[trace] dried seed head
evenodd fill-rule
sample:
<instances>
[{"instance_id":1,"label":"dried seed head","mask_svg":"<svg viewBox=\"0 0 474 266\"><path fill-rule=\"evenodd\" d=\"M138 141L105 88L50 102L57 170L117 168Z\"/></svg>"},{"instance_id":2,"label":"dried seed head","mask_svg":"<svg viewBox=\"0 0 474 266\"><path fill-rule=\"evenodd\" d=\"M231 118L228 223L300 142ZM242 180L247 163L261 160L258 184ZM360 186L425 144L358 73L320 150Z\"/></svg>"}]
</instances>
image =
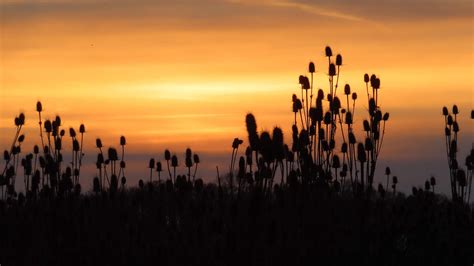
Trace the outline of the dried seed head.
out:
<instances>
[{"instance_id":1,"label":"dried seed head","mask_svg":"<svg viewBox=\"0 0 474 266\"><path fill-rule=\"evenodd\" d=\"M456 115L460 113L459 112L457 105L453 105L452 109L452 113Z\"/></svg>"},{"instance_id":2,"label":"dried seed head","mask_svg":"<svg viewBox=\"0 0 474 266\"><path fill-rule=\"evenodd\" d=\"M372 140L370 138L366 138L365 141L365 147L366 151L372 151L374 147L373 146Z\"/></svg>"},{"instance_id":3,"label":"dried seed head","mask_svg":"<svg viewBox=\"0 0 474 266\"><path fill-rule=\"evenodd\" d=\"M199 155L195 153L193 156L193 159L195 164L199 164L200 163L200 159Z\"/></svg>"},{"instance_id":4,"label":"dried seed head","mask_svg":"<svg viewBox=\"0 0 474 266\"><path fill-rule=\"evenodd\" d=\"M155 161L152 157L149 161L149 165L148 168L153 169L155 166Z\"/></svg>"},{"instance_id":5,"label":"dried seed head","mask_svg":"<svg viewBox=\"0 0 474 266\"><path fill-rule=\"evenodd\" d=\"M448 111L447 107L444 106L442 109L442 113L445 117L446 116L449 114Z\"/></svg>"},{"instance_id":6,"label":"dried seed head","mask_svg":"<svg viewBox=\"0 0 474 266\"><path fill-rule=\"evenodd\" d=\"M324 124L328 125L331 124L331 114L330 112L326 112L324 118Z\"/></svg>"},{"instance_id":7,"label":"dried seed head","mask_svg":"<svg viewBox=\"0 0 474 266\"><path fill-rule=\"evenodd\" d=\"M96 163L99 165L104 163L104 158L102 153L99 153L97 157L97 159Z\"/></svg>"},{"instance_id":8,"label":"dried seed head","mask_svg":"<svg viewBox=\"0 0 474 266\"><path fill-rule=\"evenodd\" d=\"M302 75L300 75L298 79L298 83L301 85L303 85L305 81L305 77Z\"/></svg>"},{"instance_id":9,"label":"dried seed head","mask_svg":"<svg viewBox=\"0 0 474 266\"><path fill-rule=\"evenodd\" d=\"M372 129L370 129L370 125L368 121L369 120L365 120L364 119L363 124L364 131L368 132Z\"/></svg>"},{"instance_id":10,"label":"dried seed head","mask_svg":"<svg viewBox=\"0 0 474 266\"><path fill-rule=\"evenodd\" d=\"M248 134L249 141L251 148L255 151L257 151L259 148L259 137L257 131L257 126L255 118L253 114L249 113L246 116L246 126ZM301 106L301 101L300 104Z\"/></svg>"},{"instance_id":11,"label":"dried seed head","mask_svg":"<svg viewBox=\"0 0 474 266\"><path fill-rule=\"evenodd\" d=\"M327 94L327 100L328 102L332 102L333 98L332 94Z\"/></svg>"},{"instance_id":12,"label":"dried seed head","mask_svg":"<svg viewBox=\"0 0 474 266\"><path fill-rule=\"evenodd\" d=\"M431 176L430 180L430 184L431 186L435 186L436 184L436 180L434 176Z\"/></svg>"},{"instance_id":13,"label":"dried seed head","mask_svg":"<svg viewBox=\"0 0 474 266\"><path fill-rule=\"evenodd\" d=\"M71 127L69 130L70 137L75 138L76 137L76 133L74 129Z\"/></svg>"},{"instance_id":14,"label":"dried seed head","mask_svg":"<svg viewBox=\"0 0 474 266\"><path fill-rule=\"evenodd\" d=\"M102 143L100 138L97 138L96 141L96 147L99 148L99 149L103 147Z\"/></svg>"},{"instance_id":15,"label":"dried seed head","mask_svg":"<svg viewBox=\"0 0 474 266\"><path fill-rule=\"evenodd\" d=\"M326 58L327 57L331 57L333 55L332 52L331 48L328 46L326 46L325 51Z\"/></svg>"},{"instance_id":16,"label":"dried seed head","mask_svg":"<svg viewBox=\"0 0 474 266\"><path fill-rule=\"evenodd\" d=\"M22 113L21 112L18 118L19 118L19 123L20 125L24 125L25 123L25 115Z\"/></svg>"},{"instance_id":17,"label":"dried seed head","mask_svg":"<svg viewBox=\"0 0 474 266\"><path fill-rule=\"evenodd\" d=\"M109 148L108 151L108 159L111 161L117 161L118 159L118 155L116 149L112 148Z\"/></svg>"},{"instance_id":18,"label":"dried seed head","mask_svg":"<svg viewBox=\"0 0 474 266\"><path fill-rule=\"evenodd\" d=\"M319 88L317 96L317 100L323 100L324 98L324 92L321 88L320 90Z\"/></svg>"},{"instance_id":19,"label":"dried seed head","mask_svg":"<svg viewBox=\"0 0 474 266\"><path fill-rule=\"evenodd\" d=\"M161 162L157 161L159 162L156 162L156 170L157 172L161 172L162 170L162 166Z\"/></svg>"},{"instance_id":20,"label":"dried seed head","mask_svg":"<svg viewBox=\"0 0 474 266\"><path fill-rule=\"evenodd\" d=\"M459 133L459 126L456 120L455 122L454 120L453 125L453 132L457 133L458 131Z\"/></svg>"},{"instance_id":21,"label":"dried seed head","mask_svg":"<svg viewBox=\"0 0 474 266\"><path fill-rule=\"evenodd\" d=\"M166 149L164 154L165 160L169 161L171 158L171 154L169 150L167 149Z\"/></svg>"},{"instance_id":22,"label":"dried seed head","mask_svg":"<svg viewBox=\"0 0 474 266\"><path fill-rule=\"evenodd\" d=\"M61 125L61 119L59 115L57 115L55 119L56 125L58 127L62 126Z\"/></svg>"},{"instance_id":23,"label":"dried seed head","mask_svg":"<svg viewBox=\"0 0 474 266\"><path fill-rule=\"evenodd\" d=\"M380 87L380 79L378 78L376 78L374 82L373 87L375 89L379 89Z\"/></svg>"},{"instance_id":24,"label":"dried seed head","mask_svg":"<svg viewBox=\"0 0 474 266\"><path fill-rule=\"evenodd\" d=\"M383 115L383 120L386 121L389 119L389 113L388 112Z\"/></svg>"},{"instance_id":25,"label":"dried seed head","mask_svg":"<svg viewBox=\"0 0 474 266\"><path fill-rule=\"evenodd\" d=\"M189 148L187 148L185 153L185 157L188 158L190 158L191 160L192 156L192 150Z\"/></svg>"},{"instance_id":26,"label":"dried seed head","mask_svg":"<svg viewBox=\"0 0 474 266\"><path fill-rule=\"evenodd\" d=\"M185 166L189 168L193 166L193 162L191 157L186 157L185 160Z\"/></svg>"},{"instance_id":27,"label":"dried seed head","mask_svg":"<svg viewBox=\"0 0 474 266\"><path fill-rule=\"evenodd\" d=\"M376 81L376 77L373 73L370 77L370 81L371 87L374 87L375 79Z\"/></svg>"},{"instance_id":28,"label":"dried seed head","mask_svg":"<svg viewBox=\"0 0 474 266\"><path fill-rule=\"evenodd\" d=\"M39 152L39 147L36 145L35 144L33 150L34 154L38 154Z\"/></svg>"},{"instance_id":29,"label":"dried seed head","mask_svg":"<svg viewBox=\"0 0 474 266\"><path fill-rule=\"evenodd\" d=\"M49 133L53 132L52 131L52 124L50 120L46 120L44 123L44 127L46 132Z\"/></svg>"},{"instance_id":30,"label":"dried seed head","mask_svg":"<svg viewBox=\"0 0 474 266\"><path fill-rule=\"evenodd\" d=\"M453 117L450 115L448 115L447 120L447 124L451 126L453 123Z\"/></svg>"},{"instance_id":31,"label":"dried seed head","mask_svg":"<svg viewBox=\"0 0 474 266\"><path fill-rule=\"evenodd\" d=\"M352 100L356 100L357 98L357 94L358 93L354 92L352 94Z\"/></svg>"},{"instance_id":32,"label":"dried seed head","mask_svg":"<svg viewBox=\"0 0 474 266\"><path fill-rule=\"evenodd\" d=\"M351 93L351 89L349 84L345 84L344 91L345 95L350 95Z\"/></svg>"},{"instance_id":33,"label":"dried seed head","mask_svg":"<svg viewBox=\"0 0 474 266\"><path fill-rule=\"evenodd\" d=\"M375 113L376 109L376 104L374 98L370 98L369 103L369 113L371 116Z\"/></svg>"},{"instance_id":34,"label":"dried seed head","mask_svg":"<svg viewBox=\"0 0 474 266\"><path fill-rule=\"evenodd\" d=\"M391 174L391 170L390 167L386 167L385 171L385 175L390 175Z\"/></svg>"},{"instance_id":35,"label":"dried seed head","mask_svg":"<svg viewBox=\"0 0 474 266\"><path fill-rule=\"evenodd\" d=\"M243 143L243 141L237 138L234 138L232 145L233 150L234 149L236 149L240 146L239 145ZM185 155L188 156L188 154Z\"/></svg>"},{"instance_id":36,"label":"dried seed head","mask_svg":"<svg viewBox=\"0 0 474 266\"><path fill-rule=\"evenodd\" d=\"M366 72L366 74L364 74L364 82L367 83L368 83L370 79L369 80L369 76Z\"/></svg>"},{"instance_id":37,"label":"dried seed head","mask_svg":"<svg viewBox=\"0 0 474 266\"><path fill-rule=\"evenodd\" d=\"M176 155L173 155L171 159L172 165L173 167L177 167L178 165L178 159Z\"/></svg>"},{"instance_id":38,"label":"dried seed head","mask_svg":"<svg viewBox=\"0 0 474 266\"><path fill-rule=\"evenodd\" d=\"M353 122L352 118L352 114L349 110L346 114L345 118L345 122L346 124L351 125Z\"/></svg>"},{"instance_id":39,"label":"dried seed head","mask_svg":"<svg viewBox=\"0 0 474 266\"><path fill-rule=\"evenodd\" d=\"M398 177L397 176L393 176L392 178L392 182L394 185L398 184Z\"/></svg>"},{"instance_id":40,"label":"dried seed head","mask_svg":"<svg viewBox=\"0 0 474 266\"><path fill-rule=\"evenodd\" d=\"M36 105L36 111L38 112L42 112L42 105L40 101L38 101Z\"/></svg>"},{"instance_id":41,"label":"dried seed head","mask_svg":"<svg viewBox=\"0 0 474 266\"><path fill-rule=\"evenodd\" d=\"M336 64L337 66L341 66L342 64L342 56L339 54L337 54L336 59Z\"/></svg>"},{"instance_id":42,"label":"dried seed head","mask_svg":"<svg viewBox=\"0 0 474 266\"><path fill-rule=\"evenodd\" d=\"M447 127L445 127L445 136L450 136L451 134L451 132L449 128Z\"/></svg>"},{"instance_id":43,"label":"dried seed head","mask_svg":"<svg viewBox=\"0 0 474 266\"><path fill-rule=\"evenodd\" d=\"M293 94L292 97L292 102L294 103L297 99L297 98L296 94Z\"/></svg>"},{"instance_id":44,"label":"dried seed head","mask_svg":"<svg viewBox=\"0 0 474 266\"><path fill-rule=\"evenodd\" d=\"M427 179L425 182L425 190L428 191L431 189L431 186L429 181Z\"/></svg>"},{"instance_id":45,"label":"dried seed head","mask_svg":"<svg viewBox=\"0 0 474 266\"><path fill-rule=\"evenodd\" d=\"M331 76L335 76L336 74L336 68L334 64L332 62L329 66L329 70L328 75Z\"/></svg>"},{"instance_id":46,"label":"dried seed head","mask_svg":"<svg viewBox=\"0 0 474 266\"><path fill-rule=\"evenodd\" d=\"M356 139L354 134L352 133L354 132L350 132L349 135L349 144L354 144L356 143Z\"/></svg>"},{"instance_id":47,"label":"dried seed head","mask_svg":"<svg viewBox=\"0 0 474 266\"><path fill-rule=\"evenodd\" d=\"M121 179L121 184L123 187L126 183L126 178L124 175Z\"/></svg>"},{"instance_id":48,"label":"dried seed head","mask_svg":"<svg viewBox=\"0 0 474 266\"><path fill-rule=\"evenodd\" d=\"M122 160L120 163L120 168L125 169L126 167L126 162Z\"/></svg>"},{"instance_id":49,"label":"dried seed head","mask_svg":"<svg viewBox=\"0 0 474 266\"><path fill-rule=\"evenodd\" d=\"M293 112L296 113L300 110L302 109L302 104L300 100L298 99L296 99L293 103Z\"/></svg>"},{"instance_id":50,"label":"dried seed head","mask_svg":"<svg viewBox=\"0 0 474 266\"><path fill-rule=\"evenodd\" d=\"M24 141L25 137L26 136L22 134L22 136L21 134L18 138L18 142L21 143Z\"/></svg>"},{"instance_id":51,"label":"dried seed head","mask_svg":"<svg viewBox=\"0 0 474 266\"><path fill-rule=\"evenodd\" d=\"M309 65L309 71L310 73L314 73L315 71L315 64L312 62L310 62Z\"/></svg>"},{"instance_id":52,"label":"dried seed head","mask_svg":"<svg viewBox=\"0 0 474 266\"><path fill-rule=\"evenodd\" d=\"M84 124L81 124L79 130L79 131L81 134L85 133L85 128Z\"/></svg>"},{"instance_id":53,"label":"dried seed head","mask_svg":"<svg viewBox=\"0 0 474 266\"><path fill-rule=\"evenodd\" d=\"M63 128L60 132L60 136L63 137L65 135L65 131Z\"/></svg>"}]
</instances>

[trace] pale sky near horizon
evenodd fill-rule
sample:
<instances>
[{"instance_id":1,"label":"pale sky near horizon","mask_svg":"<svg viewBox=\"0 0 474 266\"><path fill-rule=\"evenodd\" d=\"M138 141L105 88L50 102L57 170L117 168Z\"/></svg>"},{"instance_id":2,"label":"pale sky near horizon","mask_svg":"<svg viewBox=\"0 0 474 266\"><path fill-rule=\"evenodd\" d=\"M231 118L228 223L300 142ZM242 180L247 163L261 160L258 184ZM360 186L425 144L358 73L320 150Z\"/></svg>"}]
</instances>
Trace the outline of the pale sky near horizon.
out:
<instances>
[{"instance_id":1,"label":"pale sky near horizon","mask_svg":"<svg viewBox=\"0 0 474 266\"><path fill-rule=\"evenodd\" d=\"M341 53L344 61L340 83L349 83L362 99L364 94L363 73L376 74L382 79L381 100L383 110L391 114L379 166L380 174L388 164L400 180L400 186L407 192L412 185L421 186L432 174L437 177L442 191L448 191L447 164L444 154L442 106L459 105L461 112L460 162L464 159L473 142L474 124L468 117L473 107L473 1L447 0L390 0L386 1L364 0L359 1L281 0L252 1L246 0L163 1L139 0L94 1L50 0L0 0L0 148L6 149L13 134L13 117L24 111L27 117L25 149L39 142L35 106L37 99L42 101L47 119L60 114L66 127L86 124L86 155L91 162L95 159L94 140L100 136L106 146L117 146L120 135L127 136L129 153L137 160L131 167L130 176L146 175L147 157L163 158L163 149L168 148L182 155L187 146L204 155L202 175L213 181L215 164L225 169L230 159L232 141L235 136L247 141L244 120L246 112L255 113L259 128L268 130L281 125L288 138L292 121L291 95L299 92L297 81L300 74L306 74L309 60L316 63L316 86L327 90L327 60L324 56L324 47L329 44L335 53ZM360 131L366 105L360 100L356 117Z\"/></svg>"}]
</instances>

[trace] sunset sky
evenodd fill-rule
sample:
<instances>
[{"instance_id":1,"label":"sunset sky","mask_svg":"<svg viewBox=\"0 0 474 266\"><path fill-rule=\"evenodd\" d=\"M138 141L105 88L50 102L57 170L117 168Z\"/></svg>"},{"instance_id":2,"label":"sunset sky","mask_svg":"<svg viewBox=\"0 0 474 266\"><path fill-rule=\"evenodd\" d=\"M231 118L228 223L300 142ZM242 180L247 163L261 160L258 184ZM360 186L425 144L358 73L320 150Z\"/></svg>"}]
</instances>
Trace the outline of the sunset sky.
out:
<instances>
[{"instance_id":1,"label":"sunset sky","mask_svg":"<svg viewBox=\"0 0 474 266\"><path fill-rule=\"evenodd\" d=\"M35 103L39 100L43 103L46 119L60 114L66 128L86 125L86 161L95 161L95 138L101 137L105 145L117 146L120 135L127 136L130 167L129 174L132 184L147 173L147 161L151 156L163 161L163 149L168 148L182 157L187 146L201 154L204 169L200 173L206 180L213 181L215 165L227 169L231 155L231 143L235 136L247 141L244 120L246 112L255 113L259 129L271 130L276 124L284 129L288 144L292 120L291 95L299 92L298 75L306 73L309 60L316 63L316 87L327 91L327 60L324 56L324 46L331 45L333 52L342 54L344 63L340 83L348 83L360 96L356 116L357 130L361 131L362 120L366 118L363 73L380 75L382 108L391 115L379 165L379 181L384 180L380 174L386 166L391 166L393 174L398 175L402 190L408 191L413 185L420 186L433 174L437 177L442 191L449 192L447 162L444 153L442 106L458 105L461 113L460 157L464 160L474 140L474 123L469 118L473 105L473 44L473 2L469 0L359 0L312 1L284 0L251 1L247 0L157 1L145 0L83 1L61 0L0 0L0 148L7 149L14 134L13 118L20 112L26 113L26 151L40 141ZM92 163L86 181L95 173Z\"/></svg>"}]
</instances>

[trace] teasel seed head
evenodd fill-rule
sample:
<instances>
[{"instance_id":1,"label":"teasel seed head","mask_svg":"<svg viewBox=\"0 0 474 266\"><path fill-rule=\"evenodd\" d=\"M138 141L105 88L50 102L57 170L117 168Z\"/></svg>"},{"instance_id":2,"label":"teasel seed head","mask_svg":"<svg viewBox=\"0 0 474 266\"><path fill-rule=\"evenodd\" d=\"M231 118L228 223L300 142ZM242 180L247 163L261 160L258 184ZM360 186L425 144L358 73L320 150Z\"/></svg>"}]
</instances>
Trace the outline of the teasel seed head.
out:
<instances>
[{"instance_id":1,"label":"teasel seed head","mask_svg":"<svg viewBox=\"0 0 474 266\"><path fill-rule=\"evenodd\" d=\"M452 113L455 115L459 114L459 111L457 105L453 105L452 109Z\"/></svg>"},{"instance_id":2,"label":"teasel seed head","mask_svg":"<svg viewBox=\"0 0 474 266\"><path fill-rule=\"evenodd\" d=\"M318 89L317 100L323 100L324 98L324 91L322 89Z\"/></svg>"},{"instance_id":3,"label":"teasel seed head","mask_svg":"<svg viewBox=\"0 0 474 266\"><path fill-rule=\"evenodd\" d=\"M329 66L329 70L328 75L331 76L335 76L336 74L336 68L334 64L332 62Z\"/></svg>"},{"instance_id":4,"label":"teasel seed head","mask_svg":"<svg viewBox=\"0 0 474 266\"><path fill-rule=\"evenodd\" d=\"M149 160L149 164L148 168L153 169L155 166L155 160L156 159L152 158Z\"/></svg>"},{"instance_id":5,"label":"teasel seed head","mask_svg":"<svg viewBox=\"0 0 474 266\"><path fill-rule=\"evenodd\" d=\"M398 184L398 177L397 176L393 176L392 178L392 182L394 185Z\"/></svg>"},{"instance_id":6,"label":"teasel seed head","mask_svg":"<svg viewBox=\"0 0 474 266\"><path fill-rule=\"evenodd\" d=\"M447 124L451 126L453 123L453 117L450 115L448 115L447 120Z\"/></svg>"},{"instance_id":7,"label":"teasel seed head","mask_svg":"<svg viewBox=\"0 0 474 266\"><path fill-rule=\"evenodd\" d=\"M364 120L363 123L363 125L364 131L369 132L371 130L370 125L368 120Z\"/></svg>"},{"instance_id":8,"label":"teasel seed head","mask_svg":"<svg viewBox=\"0 0 474 266\"><path fill-rule=\"evenodd\" d=\"M383 121L388 121L389 117L389 113L387 111L383 116Z\"/></svg>"},{"instance_id":9,"label":"teasel seed head","mask_svg":"<svg viewBox=\"0 0 474 266\"><path fill-rule=\"evenodd\" d=\"M353 122L352 117L352 113L349 111L348 111L345 116L345 123L349 125L351 125Z\"/></svg>"},{"instance_id":10,"label":"teasel seed head","mask_svg":"<svg viewBox=\"0 0 474 266\"><path fill-rule=\"evenodd\" d=\"M96 141L96 147L99 148L99 149L103 147L102 143L100 138L97 138Z\"/></svg>"},{"instance_id":11,"label":"teasel seed head","mask_svg":"<svg viewBox=\"0 0 474 266\"><path fill-rule=\"evenodd\" d=\"M348 146L346 142L345 141L342 145L341 150L342 153L347 153L348 149Z\"/></svg>"},{"instance_id":12,"label":"teasel seed head","mask_svg":"<svg viewBox=\"0 0 474 266\"><path fill-rule=\"evenodd\" d=\"M447 127L445 127L445 136L450 136L451 134L451 132L449 128Z\"/></svg>"},{"instance_id":13,"label":"teasel seed head","mask_svg":"<svg viewBox=\"0 0 474 266\"><path fill-rule=\"evenodd\" d=\"M345 84L344 91L345 95L350 95L351 93L351 89L349 84Z\"/></svg>"},{"instance_id":14,"label":"teasel seed head","mask_svg":"<svg viewBox=\"0 0 474 266\"><path fill-rule=\"evenodd\" d=\"M367 83L370 81L369 76L367 73L365 74L364 75L364 82Z\"/></svg>"},{"instance_id":15,"label":"teasel seed head","mask_svg":"<svg viewBox=\"0 0 474 266\"><path fill-rule=\"evenodd\" d=\"M391 170L390 167L386 167L385 171L385 175L390 175L391 174Z\"/></svg>"},{"instance_id":16,"label":"teasel seed head","mask_svg":"<svg viewBox=\"0 0 474 266\"><path fill-rule=\"evenodd\" d=\"M63 128L60 132L60 136L63 137L65 135L65 131Z\"/></svg>"},{"instance_id":17,"label":"teasel seed head","mask_svg":"<svg viewBox=\"0 0 474 266\"><path fill-rule=\"evenodd\" d=\"M442 112L443 116L447 116L449 114L448 110L446 106L445 105L442 109Z\"/></svg>"},{"instance_id":18,"label":"teasel seed head","mask_svg":"<svg viewBox=\"0 0 474 266\"><path fill-rule=\"evenodd\" d=\"M376 77L373 73L370 77L370 81L371 87L375 88L374 87L376 81Z\"/></svg>"},{"instance_id":19,"label":"teasel seed head","mask_svg":"<svg viewBox=\"0 0 474 266\"><path fill-rule=\"evenodd\" d=\"M324 124L328 125L331 124L331 114L330 112L326 112L324 118Z\"/></svg>"},{"instance_id":20,"label":"teasel seed head","mask_svg":"<svg viewBox=\"0 0 474 266\"><path fill-rule=\"evenodd\" d=\"M44 127L46 132L49 133L53 132L52 131L52 124L50 120L46 120L44 123Z\"/></svg>"},{"instance_id":21,"label":"teasel seed head","mask_svg":"<svg viewBox=\"0 0 474 266\"><path fill-rule=\"evenodd\" d=\"M341 66L342 64L342 55L338 54L337 53L336 60L336 64L337 66Z\"/></svg>"},{"instance_id":22,"label":"teasel seed head","mask_svg":"<svg viewBox=\"0 0 474 266\"><path fill-rule=\"evenodd\" d=\"M341 167L340 162L339 156L338 155L334 155L333 157L333 161L332 166L333 168L337 169Z\"/></svg>"},{"instance_id":23,"label":"teasel seed head","mask_svg":"<svg viewBox=\"0 0 474 266\"><path fill-rule=\"evenodd\" d=\"M157 162L156 163L156 170L157 172L161 172L163 169L162 170L162 165L160 161L159 161Z\"/></svg>"},{"instance_id":24,"label":"teasel seed head","mask_svg":"<svg viewBox=\"0 0 474 266\"><path fill-rule=\"evenodd\" d=\"M79 132L82 134L86 133L85 132L85 125L83 124L81 124L79 128Z\"/></svg>"},{"instance_id":25,"label":"teasel seed head","mask_svg":"<svg viewBox=\"0 0 474 266\"><path fill-rule=\"evenodd\" d=\"M457 133L458 131L459 133L459 126L456 120L455 122L454 120L453 125L453 132Z\"/></svg>"},{"instance_id":26,"label":"teasel seed head","mask_svg":"<svg viewBox=\"0 0 474 266\"><path fill-rule=\"evenodd\" d=\"M257 151L259 148L259 137L257 131L257 126L255 118L253 114L252 113L248 113L246 116L246 126L248 134L249 142L252 149L252 150Z\"/></svg>"},{"instance_id":27,"label":"teasel seed head","mask_svg":"<svg viewBox=\"0 0 474 266\"><path fill-rule=\"evenodd\" d=\"M22 136L21 134L18 138L18 142L21 143L24 141L25 137L26 136L22 134Z\"/></svg>"},{"instance_id":28,"label":"teasel seed head","mask_svg":"<svg viewBox=\"0 0 474 266\"><path fill-rule=\"evenodd\" d=\"M352 133L354 132L349 132L349 143L352 144L356 144L356 139L354 134Z\"/></svg>"},{"instance_id":29,"label":"teasel seed head","mask_svg":"<svg viewBox=\"0 0 474 266\"><path fill-rule=\"evenodd\" d=\"M357 98L357 94L358 93L354 92L352 94L352 100L356 100Z\"/></svg>"},{"instance_id":30,"label":"teasel seed head","mask_svg":"<svg viewBox=\"0 0 474 266\"><path fill-rule=\"evenodd\" d=\"M193 159L195 164L199 164L200 163L200 159L199 155L195 153L193 156Z\"/></svg>"},{"instance_id":31,"label":"teasel seed head","mask_svg":"<svg viewBox=\"0 0 474 266\"><path fill-rule=\"evenodd\" d=\"M331 57L333 55L332 52L331 48L328 46L326 46L325 51L326 58L327 57Z\"/></svg>"},{"instance_id":32,"label":"teasel seed head","mask_svg":"<svg viewBox=\"0 0 474 266\"><path fill-rule=\"evenodd\" d=\"M58 127L62 126L61 125L61 119L59 115L57 115L55 119L56 125Z\"/></svg>"},{"instance_id":33,"label":"teasel seed head","mask_svg":"<svg viewBox=\"0 0 474 266\"><path fill-rule=\"evenodd\" d=\"M168 161L171 159L171 154L169 150L167 148L164 153L165 160Z\"/></svg>"},{"instance_id":34,"label":"teasel seed head","mask_svg":"<svg viewBox=\"0 0 474 266\"><path fill-rule=\"evenodd\" d=\"M178 165L178 159L176 155L173 155L171 159L171 163L173 167L177 167Z\"/></svg>"},{"instance_id":35,"label":"teasel seed head","mask_svg":"<svg viewBox=\"0 0 474 266\"><path fill-rule=\"evenodd\" d=\"M310 73L314 73L315 71L315 64L312 62L310 62L309 65L309 71Z\"/></svg>"},{"instance_id":36,"label":"teasel seed head","mask_svg":"<svg viewBox=\"0 0 474 266\"><path fill-rule=\"evenodd\" d=\"M430 180L430 184L431 186L435 186L436 184L436 180L434 176L431 176Z\"/></svg>"},{"instance_id":37,"label":"teasel seed head","mask_svg":"<svg viewBox=\"0 0 474 266\"><path fill-rule=\"evenodd\" d=\"M366 162L366 155L365 151L364 146L362 143L358 143L357 150L357 156L358 154L357 159L361 162Z\"/></svg>"},{"instance_id":38,"label":"teasel seed head","mask_svg":"<svg viewBox=\"0 0 474 266\"><path fill-rule=\"evenodd\" d=\"M42 103L39 101L37 101L36 108L37 113L38 112L42 112Z\"/></svg>"},{"instance_id":39,"label":"teasel seed head","mask_svg":"<svg viewBox=\"0 0 474 266\"><path fill-rule=\"evenodd\" d=\"M366 138L365 141L365 147L366 151L372 151L374 147L373 146L372 140L370 138Z\"/></svg>"},{"instance_id":40,"label":"teasel seed head","mask_svg":"<svg viewBox=\"0 0 474 266\"><path fill-rule=\"evenodd\" d=\"M76 133L74 129L71 127L69 130L70 137L75 138L76 137Z\"/></svg>"}]
</instances>

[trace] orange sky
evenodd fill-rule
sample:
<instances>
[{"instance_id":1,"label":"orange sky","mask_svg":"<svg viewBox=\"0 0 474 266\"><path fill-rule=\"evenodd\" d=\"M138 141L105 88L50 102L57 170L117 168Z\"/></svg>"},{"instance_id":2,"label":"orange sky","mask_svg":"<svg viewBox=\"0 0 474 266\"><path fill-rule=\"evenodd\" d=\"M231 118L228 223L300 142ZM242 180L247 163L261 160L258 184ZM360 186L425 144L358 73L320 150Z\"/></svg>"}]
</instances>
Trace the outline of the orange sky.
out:
<instances>
[{"instance_id":1,"label":"orange sky","mask_svg":"<svg viewBox=\"0 0 474 266\"><path fill-rule=\"evenodd\" d=\"M107 144L115 144L121 134L127 136L130 151L140 157L162 157L163 148L181 150L188 146L203 154L230 154L230 143L235 136L246 140L244 117L249 110L256 114L259 127L267 130L278 124L288 132L292 119L290 95L298 91L298 76L305 73L310 59L317 64L316 86L327 90L325 46L329 45L345 59L340 83L347 83L362 96L364 92L362 78L365 72L378 74L382 81L382 108L392 114L381 162L392 167L407 188L420 184L432 174L442 176L448 174L443 152L441 106L457 103L462 113L461 128L463 135L461 153L463 158L473 141L474 127L467 115L473 107L473 23L472 2L442 0L394 1L326 1L268 0L255 4L251 1L222 1L204 0L197 5L193 0L167 1L69 1L65 0L43 1L0 0L0 95L0 147L6 148L13 131L13 119L21 110L27 114L27 146L38 142L35 102L42 100L47 118L60 113L66 127L86 124L91 149L95 137L102 137ZM359 112L358 121L364 120L363 113ZM365 106L361 100L358 107L362 111ZM214 162L209 162L208 169L214 168ZM223 159L215 163L225 166ZM421 161L417 166L412 160Z\"/></svg>"}]
</instances>

